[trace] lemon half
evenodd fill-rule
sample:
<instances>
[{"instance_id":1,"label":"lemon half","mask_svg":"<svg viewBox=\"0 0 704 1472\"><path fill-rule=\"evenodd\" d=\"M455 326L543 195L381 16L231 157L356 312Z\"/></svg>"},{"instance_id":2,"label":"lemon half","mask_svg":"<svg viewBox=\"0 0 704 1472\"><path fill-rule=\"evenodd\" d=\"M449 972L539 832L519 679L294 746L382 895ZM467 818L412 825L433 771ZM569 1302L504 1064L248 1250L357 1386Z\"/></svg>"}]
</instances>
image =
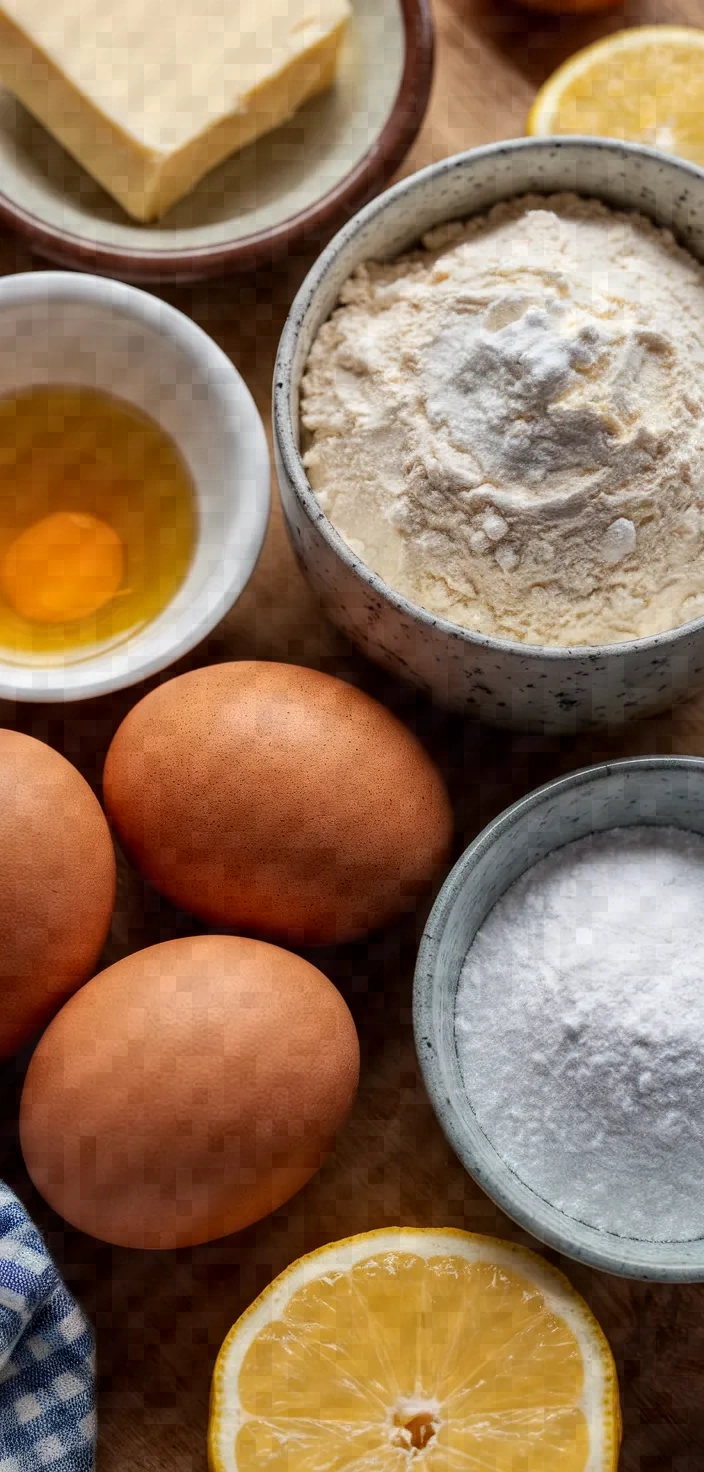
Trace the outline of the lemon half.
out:
<instances>
[{"instance_id":1,"label":"lemon half","mask_svg":"<svg viewBox=\"0 0 704 1472\"><path fill-rule=\"evenodd\" d=\"M487 1472L616 1472L621 1427L616 1372L608 1343L588 1307L561 1274L528 1250L501 1241L454 1230L399 1228L367 1233L328 1245L294 1263L266 1289L230 1330L217 1359L212 1384L209 1448L210 1472Z\"/></svg>"},{"instance_id":2,"label":"lemon half","mask_svg":"<svg viewBox=\"0 0 704 1472\"><path fill-rule=\"evenodd\" d=\"M674 26L642 26L618 32L576 53L557 69L539 91L528 118L527 133L532 136L579 134L604 136L646 144L698 164L704 164L704 30Z\"/></svg>"}]
</instances>

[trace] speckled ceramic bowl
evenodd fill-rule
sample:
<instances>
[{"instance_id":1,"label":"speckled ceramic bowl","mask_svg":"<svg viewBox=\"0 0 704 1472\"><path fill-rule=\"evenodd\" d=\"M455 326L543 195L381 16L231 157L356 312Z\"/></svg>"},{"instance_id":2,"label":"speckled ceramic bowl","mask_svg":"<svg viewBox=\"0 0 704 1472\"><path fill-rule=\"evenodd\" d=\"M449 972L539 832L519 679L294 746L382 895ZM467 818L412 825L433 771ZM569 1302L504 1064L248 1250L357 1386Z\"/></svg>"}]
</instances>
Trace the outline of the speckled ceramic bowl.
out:
<instances>
[{"instance_id":1,"label":"speckled ceramic bowl","mask_svg":"<svg viewBox=\"0 0 704 1472\"><path fill-rule=\"evenodd\" d=\"M672 229L682 244L704 260L704 170L643 147L601 139L564 137L541 140L526 139L488 146L440 162L399 183L360 212L332 241L307 277L293 305L281 339L274 383L274 424L277 467L286 521L298 560L328 614L368 656L399 677L410 680L442 704L496 724L556 732L632 718L664 708L704 684L704 618L659 635L610 646L559 648L523 645L469 631L421 609L391 589L353 553L324 514L309 486L299 451L299 395L301 376L315 335L336 304L341 287L356 266L371 258L392 258L412 246L425 231L440 222L484 212L499 201L527 192L575 191L619 208L633 208Z\"/></svg>"},{"instance_id":2,"label":"speckled ceramic bowl","mask_svg":"<svg viewBox=\"0 0 704 1472\"><path fill-rule=\"evenodd\" d=\"M588 1226L545 1201L510 1168L479 1125L462 1081L455 1041L455 1004L461 971L474 937L497 900L534 863L568 842L596 832L641 824L671 825L704 834L704 760L684 757L654 757L622 760L570 774L531 793L498 816L467 849L446 880L427 922L417 961L413 1003L415 1040L420 1066L438 1121L459 1159L488 1195L513 1219L545 1243L571 1257L616 1275L662 1281L704 1281L704 1239L665 1242L620 1236Z\"/></svg>"}]
</instances>

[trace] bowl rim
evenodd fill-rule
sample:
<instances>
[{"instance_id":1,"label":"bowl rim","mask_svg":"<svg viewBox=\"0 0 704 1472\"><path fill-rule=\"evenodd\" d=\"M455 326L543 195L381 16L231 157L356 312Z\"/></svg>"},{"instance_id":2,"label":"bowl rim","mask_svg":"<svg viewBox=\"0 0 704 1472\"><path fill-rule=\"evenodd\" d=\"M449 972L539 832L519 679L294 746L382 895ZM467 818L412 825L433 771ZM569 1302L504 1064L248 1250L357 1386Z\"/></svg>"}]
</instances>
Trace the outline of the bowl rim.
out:
<instances>
[{"instance_id":1,"label":"bowl rim","mask_svg":"<svg viewBox=\"0 0 704 1472\"><path fill-rule=\"evenodd\" d=\"M651 653L669 647L674 640L704 631L704 616L655 634L603 645L563 645L527 644L465 628L412 602L385 582L354 553L322 509L307 478L295 434L291 412L292 367L300 329L340 251L393 202L453 173L467 169L476 161L511 152L562 152L585 147L613 158L646 157L704 187L704 168L644 145L579 134L505 140L467 150L431 164L400 181L376 197L334 236L308 272L291 306L280 338L274 373L272 416L275 448L289 482L303 511L332 551L361 583L403 616L470 648L480 648L499 654L519 655L525 660L559 663L594 662L608 657Z\"/></svg>"},{"instance_id":2,"label":"bowl rim","mask_svg":"<svg viewBox=\"0 0 704 1472\"><path fill-rule=\"evenodd\" d=\"M195 281L266 266L308 240L325 238L381 188L401 164L420 130L428 105L434 69L435 36L429 0L398 0L404 34L404 60L400 84L386 121L361 158L332 188L314 202L277 225L225 243L148 251L138 246L111 246L41 219L0 189L0 222L28 239L35 250L61 265L146 283Z\"/></svg>"},{"instance_id":3,"label":"bowl rim","mask_svg":"<svg viewBox=\"0 0 704 1472\"><path fill-rule=\"evenodd\" d=\"M0 664L0 698L25 703L65 703L93 698L128 688L166 669L200 643L222 619L248 584L260 555L268 525L271 494L271 464L264 425L249 388L228 356L202 328L172 305L135 286L94 275L49 270L18 273L0 279L0 317L6 307L51 299L70 305L90 303L118 310L120 315L176 343L191 361L200 363L203 376L218 380L230 402L222 407L227 424L248 442L252 471L248 493L249 531L237 536L237 552L227 582L217 598L211 598L178 639L170 643L164 631L159 645L140 659L122 664L120 657L129 650L130 637L106 651L99 651L71 664L50 666L16 664L17 672L26 676L26 685L10 677L11 663ZM114 663L100 672L93 669L93 661L105 659L111 654ZM191 606L194 611L205 604L207 585ZM168 614L168 603L158 619Z\"/></svg>"},{"instance_id":4,"label":"bowl rim","mask_svg":"<svg viewBox=\"0 0 704 1472\"><path fill-rule=\"evenodd\" d=\"M432 1000L437 984L437 959L449 914L467 883L476 859L490 850L496 841L549 799L571 789L605 780L622 769L637 772L689 770L704 784L704 758L685 755L654 755L607 760L557 777L524 794L485 825L460 856L442 884L424 928L415 966L412 1003L414 1042L419 1068L438 1124L463 1167L505 1215L545 1245L592 1268L626 1278L667 1282L704 1281L704 1232L700 1238L660 1244L665 1248L700 1248L699 1265L684 1261L660 1268L638 1254L638 1239L625 1237L576 1222L582 1240L574 1241L570 1235L571 1218L565 1214L566 1229L561 1232L544 1219L543 1207L552 1213L560 1210L545 1201L520 1177L516 1178L535 1203L533 1214L518 1210L509 1189L475 1158L472 1146L438 1077L426 1066L425 1055L432 1050L433 1056L438 1057L432 1018ZM507 1177L511 1169L504 1163Z\"/></svg>"}]
</instances>

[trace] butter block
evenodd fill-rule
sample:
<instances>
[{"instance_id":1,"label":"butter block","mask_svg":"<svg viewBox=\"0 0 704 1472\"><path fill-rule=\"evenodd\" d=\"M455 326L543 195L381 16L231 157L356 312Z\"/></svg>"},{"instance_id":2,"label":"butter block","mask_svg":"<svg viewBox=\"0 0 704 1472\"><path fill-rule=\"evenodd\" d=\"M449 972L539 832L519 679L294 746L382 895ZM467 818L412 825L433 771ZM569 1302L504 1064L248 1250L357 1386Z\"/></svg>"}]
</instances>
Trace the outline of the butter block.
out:
<instances>
[{"instance_id":1,"label":"butter block","mask_svg":"<svg viewBox=\"0 0 704 1472\"><path fill-rule=\"evenodd\" d=\"M145 222L159 218L217 163L291 117L304 101L330 86L334 78L351 9L347 0L155 0L0 0L0 80L133 218Z\"/></svg>"}]
</instances>

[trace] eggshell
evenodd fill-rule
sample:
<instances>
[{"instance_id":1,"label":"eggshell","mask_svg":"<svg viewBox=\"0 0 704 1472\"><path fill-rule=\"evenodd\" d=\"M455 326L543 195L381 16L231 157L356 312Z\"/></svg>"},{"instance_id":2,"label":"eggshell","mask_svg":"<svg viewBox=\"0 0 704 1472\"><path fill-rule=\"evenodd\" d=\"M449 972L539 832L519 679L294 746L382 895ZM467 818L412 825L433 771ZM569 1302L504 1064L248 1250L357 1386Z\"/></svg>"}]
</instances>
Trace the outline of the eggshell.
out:
<instances>
[{"instance_id":1,"label":"eggshell","mask_svg":"<svg viewBox=\"0 0 704 1472\"><path fill-rule=\"evenodd\" d=\"M44 1198L71 1224L104 1241L137 1248L164 1249L205 1242L249 1225L287 1201L315 1172L352 1106L358 1080L359 1054L355 1025L343 998L325 976L305 960L266 943L235 937L202 936L166 942L132 954L98 975L67 1003L40 1040L26 1076L20 1111L21 1145L29 1174Z\"/></svg>"},{"instance_id":2,"label":"eggshell","mask_svg":"<svg viewBox=\"0 0 704 1472\"><path fill-rule=\"evenodd\" d=\"M447 854L451 837L451 809L442 778L417 740L386 708L349 684L314 670L283 664L244 661L201 668L171 680L146 696L126 717L110 745L104 772L104 801L122 845L148 880L174 903L212 924L301 943L318 944L354 938L383 925L413 904Z\"/></svg>"},{"instance_id":3,"label":"eggshell","mask_svg":"<svg viewBox=\"0 0 704 1472\"><path fill-rule=\"evenodd\" d=\"M108 931L115 898L115 857L108 825L98 801L81 774L54 749L27 735L4 729L0 731L0 991L0 1056L9 1056L29 1040L69 995L93 973Z\"/></svg>"}]
</instances>

